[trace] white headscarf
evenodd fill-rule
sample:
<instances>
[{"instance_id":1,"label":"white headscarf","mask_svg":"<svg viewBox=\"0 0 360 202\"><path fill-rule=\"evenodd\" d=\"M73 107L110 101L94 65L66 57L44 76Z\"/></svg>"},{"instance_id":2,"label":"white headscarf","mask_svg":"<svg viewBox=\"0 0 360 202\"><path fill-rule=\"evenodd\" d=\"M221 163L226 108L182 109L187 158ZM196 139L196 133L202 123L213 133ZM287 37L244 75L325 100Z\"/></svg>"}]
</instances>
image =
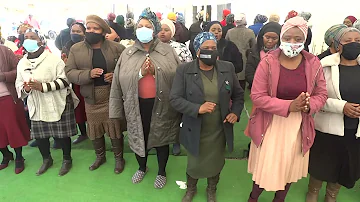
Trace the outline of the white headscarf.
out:
<instances>
[{"instance_id":1,"label":"white headscarf","mask_svg":"<svg viewBox=\"0 0 360 202\"><path fill-rule=\"evenodd\" d=\"M235 17L237 20L235 22L237 26L246 25L247 25L246 15L244 13L240 13L237 17L235 15Z\"/></svg>"}]
</instances>

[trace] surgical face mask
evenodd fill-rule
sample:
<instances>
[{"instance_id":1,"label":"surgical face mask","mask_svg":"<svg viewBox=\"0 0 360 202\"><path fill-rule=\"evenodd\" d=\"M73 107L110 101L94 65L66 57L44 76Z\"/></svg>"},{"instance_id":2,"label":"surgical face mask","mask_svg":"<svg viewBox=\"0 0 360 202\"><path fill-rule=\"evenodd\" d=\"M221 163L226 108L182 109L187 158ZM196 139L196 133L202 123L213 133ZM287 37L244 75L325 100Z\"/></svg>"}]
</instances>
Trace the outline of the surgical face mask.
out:
<instances>
[{"instance_id":1,"label":"surgical face mask","mask_svg":"<svg viewBox=\"0 0 360 202\"><path fill-rule=\"evenodd\" d=\"M144 27L136 29L136 36L138 40L142 43L148 43L152 41L153 39L153 35L154 31L153 30L146 27Z\"/></svg>"},{"instance_id":2,"label":"surgical face mask","mask_svg":"<svg viewBox=\"0 0 360 202\"><path fill-rule=\"evenodd\" d=\"M40 46L38 45L38 41L36 40L29 39L25 39L23 45L23 46L27 52L32 53L33 53L39 50Z\"/></svg>"},{"instance_id":3,"label":"surgical face mask","mask_svg":"<svg viewBox=\"0 0 360 202\"><path fill-rule=\"evenodd\" d=\"M281 42L281 43L280 47L279 47L282 51L287 57L292 58L300 54L301 52L304 48L304 43L295 43Z\"/></svg>"},{"instance_id":4,"label":"surgical face mask","mask_svg":"<svg viewBox=\"0 0 360 202\"><path fill-rule=\"evenodd\" d=\"M360 43L354 42L353 42L346 44L342 45L343 47L342 53L341 54L345 59L350 60L355 60L359 57L360 53Z\"/></svg>"},{"instance_id":5,"label":"surgical face mask","mask_svg":"<svg viewBox=\"0 0 360 202\"><path fill-rule=\"evenodd\" d=\"M77 43L83 41L84 37L84 36L77 34L71 34L71 40L75 43Z\"/></svg>"},{"instance_id":6,"label":"surgical face mask","mask_svg":"<svg viewBox=\"0 0 360 202\"><path fill-rule=\"evenodd\" d=\"M201 61L205 64L209 66L214 66L216 63L218 56L219 55L217 50L208 50L200 49L199 60Z\"/></svg>"}]
</instances>

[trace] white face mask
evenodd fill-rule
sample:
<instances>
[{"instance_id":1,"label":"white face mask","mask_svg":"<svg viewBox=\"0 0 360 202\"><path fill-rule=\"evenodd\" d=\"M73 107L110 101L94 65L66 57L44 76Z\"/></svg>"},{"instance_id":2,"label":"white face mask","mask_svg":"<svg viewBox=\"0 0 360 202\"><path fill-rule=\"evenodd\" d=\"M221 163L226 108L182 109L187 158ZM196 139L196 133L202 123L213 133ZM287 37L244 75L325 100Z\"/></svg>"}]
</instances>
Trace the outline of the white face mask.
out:
<instances>
[{"instance_id":1,"label":"white face mask","mask_svg":"<svg viewBox=\"0 0 360 202\"><path fill-rule=\"evenodd\" d=\"M301 52L304 48L304 43L295 43L281 42L280 48L287 57L292 58L300 54Z\"/></svg>"}]
</instances>

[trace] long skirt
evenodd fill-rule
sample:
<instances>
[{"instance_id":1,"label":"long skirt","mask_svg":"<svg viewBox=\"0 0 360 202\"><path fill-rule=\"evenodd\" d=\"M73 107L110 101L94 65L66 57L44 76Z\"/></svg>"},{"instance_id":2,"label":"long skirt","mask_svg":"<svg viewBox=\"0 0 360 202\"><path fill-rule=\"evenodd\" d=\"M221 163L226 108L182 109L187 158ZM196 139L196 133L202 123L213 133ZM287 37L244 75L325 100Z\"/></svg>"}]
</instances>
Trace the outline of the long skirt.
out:
<instances>
[{"instance_id":1,"label":"long skirt","mask_svg":"<svg viewBox=\"0 0 360 202\"><path fill-rule=\"evenodd\" d=\"M35 121L31 121L31 138L36 139L41 139L53 137L56 138L64 138L73 136L77 134L76 122L75 118L74 109L74 104L71 95L68 95L66 99L66 103L64 111L61 116L61 118L59 121L53 122Z\"/></svg>"},{"instance_id":2,"label":"long skirt","mask_svg":"<svg viewBox=\"0 0 360 202\"><path fill-rule=\"evenodd\" d=\"M85 109L85 104L84 97L81 95L80 90L80 86L76 85L75 84L73 88L76 95L79 99L80 101L78 105L75 110L75 113L76 123L81 124L81 123L85 123L87 120Z\"/></svg>"},{"instance_id":3,"label":"long skirt","mask_svg":"<svg viewBox=\"0 0 360 202\"><path fill-rule=\"evenodd\" d=\"M350 189L354 187L356 182L360 179L360 139L357 139L355 135L358 131L355 129L345 129L343 137L335 135L323 133L319 131L316 131L316 136L314 144L311 149L309 168L309 172L311 176L315 177L316 179L328 182L338 183L345 187Z\"/></svg>"},{"instance_id":4,"label":"long skirt","mask_svg":"<svg viewBox=\"0 0 360 202\"><path fill-rule=\"evenodd\" d=\"M291 183L296 182L300 179L308 175L309 151L303 156L302 149L302 142L301 129L302 117L300 112L295 113L293 111L287 118L273 115L273 119L267 130L262 144L258 147L252 142L251 145L248 166L248 172L253 174L252 180L267 191L275 191L284 190L287 183Z\"/></svg>"},{"instance_id":5,"label":"long skirt","mask_svg":"<svg viewBox=\"0 0 360 202\"><path fill-rule=\"evenodd\" d=\"M30 138L30 131L26 121L23 102L19 99L16 104L11 96L6 96L4 97L0 97L0 104L1 108L0 119L0 148L4 148L9 145L13 148L23 147L27 145Z\"/></svg>"},{"instance_id":6,"label":"long skirt","mask_svg":"<svg viewBox=\"0 0 360 202\"><path fill-rule=\"evenodd\" d=\"M103 137L105 133L112 139L116 139L120 138L124 129L124 123L121 122L120 119L109 119L109 104L110 88L110 84L105 86L95 86L95 105L85 103L85 107L87 119L88 127L88 135L90 140L94 140Z\"/></svg>"}]
</instances>

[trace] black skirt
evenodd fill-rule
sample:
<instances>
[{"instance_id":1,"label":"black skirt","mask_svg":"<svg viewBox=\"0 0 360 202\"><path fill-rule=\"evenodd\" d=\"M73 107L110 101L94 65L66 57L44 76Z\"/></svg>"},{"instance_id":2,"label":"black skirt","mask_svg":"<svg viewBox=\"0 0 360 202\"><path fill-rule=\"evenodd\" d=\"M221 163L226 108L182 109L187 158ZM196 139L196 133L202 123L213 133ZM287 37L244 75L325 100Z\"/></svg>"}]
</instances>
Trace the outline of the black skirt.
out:
<instances>
[{"instance_id":1,"label":"black skirt","mask_svg":"<svg viewBox=\"0 0 360 202\"><path fill-rule=\"evenodd\" d=\"M319 180L328 182L337 183L349 189L354 187L356 182L360 177L360 138L357 140L355 135L357 131L356 129L345 129L344 136L339 136L323 133L317 130L314 144L310 150L310 154L309 171L310 175Z\"/></svg>"}]
</instances>

